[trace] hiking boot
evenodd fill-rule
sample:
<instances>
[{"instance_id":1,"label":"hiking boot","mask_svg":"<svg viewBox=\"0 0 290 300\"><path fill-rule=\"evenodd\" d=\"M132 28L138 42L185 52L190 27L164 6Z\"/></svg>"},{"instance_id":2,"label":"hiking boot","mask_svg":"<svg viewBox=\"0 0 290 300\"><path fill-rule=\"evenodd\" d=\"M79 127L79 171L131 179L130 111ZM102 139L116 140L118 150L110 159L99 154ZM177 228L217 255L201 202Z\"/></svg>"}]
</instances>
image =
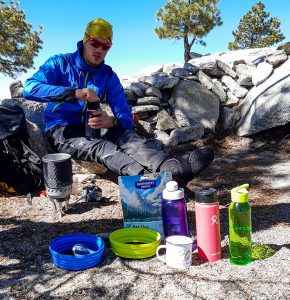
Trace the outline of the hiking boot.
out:
<instances>
[{"instance_id":1,"label":"hiking boot","mask_svg":"<svg viewBox=\"0 0 290 300\"><path fill-rule=\"evenodd\" d=\"M159 169L162 172L171 172L173 176L182 177L186 177L196 175L205 168L213 161L214 157L214 151L209 148L201 148L195 150L189 154L187 153L175 155L175 156L167 159L162 163Z\"/></svg>"}]
</instances>

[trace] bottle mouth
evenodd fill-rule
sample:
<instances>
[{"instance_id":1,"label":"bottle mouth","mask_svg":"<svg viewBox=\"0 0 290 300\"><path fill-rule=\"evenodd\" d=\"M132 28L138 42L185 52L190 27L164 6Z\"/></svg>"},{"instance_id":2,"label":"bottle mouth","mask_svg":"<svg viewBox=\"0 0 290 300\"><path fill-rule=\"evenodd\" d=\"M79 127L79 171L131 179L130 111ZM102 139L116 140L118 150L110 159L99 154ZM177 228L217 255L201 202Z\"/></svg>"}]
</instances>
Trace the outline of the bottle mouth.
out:
<instances>
[{"instance_id":1,"label":"bottle mouth","mask_svg":"<svg viewBox=\"0 0 290 300\"><path fill-rule=\"evenodd\" d=\"M166 238L166 242L167 242L172 245L184 245L193 244L193 242L194 242L192 238L185 236L177 235L173 235L171 236L170 236Z\"/></svg>"}]
</instances>

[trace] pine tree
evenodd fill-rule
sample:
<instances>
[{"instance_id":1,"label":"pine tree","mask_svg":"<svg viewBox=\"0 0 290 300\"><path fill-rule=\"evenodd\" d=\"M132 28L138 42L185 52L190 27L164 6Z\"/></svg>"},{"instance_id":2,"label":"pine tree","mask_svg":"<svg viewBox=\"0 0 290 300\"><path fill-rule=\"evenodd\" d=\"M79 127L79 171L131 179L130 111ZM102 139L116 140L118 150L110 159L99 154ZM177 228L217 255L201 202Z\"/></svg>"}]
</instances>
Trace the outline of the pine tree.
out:
<instances>
[{"instance_id":1,"label":"pine tree","mask_svg":"<svg viewBox=\"0 0 290 300\"><path fill-rule=\"evenodd\" d=\"M220 26L222 23L220 16L220 12L217 7L218 0L171 0L166 4L160 8L156 14L158 21L162 23L162 26L154 29L160 39L183 39L184 47L184 60L187 62L190 58L190 50L194 43L199 43L205 46L206 44L202 39L216 26Z\"/></svg>"},{"instance_id":2,"label":"pine tree","mask_svg":"<svg viewBox=\"0 0 290 300\"><path fill-rule=\"evenodd\" d=\"M252 8L248 12L240 21L237 30L232 32L235 39L234 42L230 42L228 46L230 50L238 49L255 48L260 48L270 46L282 41L285 37L281 32L279 19L276 17L269 18L270 13L264 11L265 5L261 2L259 2L252 6Z\"/></svg>"},{"instance_id":3,"label":"pine tree","mask_svg":"<svg viewBox=\"0 0 290 300\"><path fill-rule=\"evenodd\" d=\"M42 27L33 32L31 24L27 23L24 11L19 9L19 4L11 0L8 6L4 0L0 0L0 72L13 78L15 78L19 73L24 72L33 67L33 59L38 53L41 48L42 42L40 38Z\"/></svg>"}]
</instances>

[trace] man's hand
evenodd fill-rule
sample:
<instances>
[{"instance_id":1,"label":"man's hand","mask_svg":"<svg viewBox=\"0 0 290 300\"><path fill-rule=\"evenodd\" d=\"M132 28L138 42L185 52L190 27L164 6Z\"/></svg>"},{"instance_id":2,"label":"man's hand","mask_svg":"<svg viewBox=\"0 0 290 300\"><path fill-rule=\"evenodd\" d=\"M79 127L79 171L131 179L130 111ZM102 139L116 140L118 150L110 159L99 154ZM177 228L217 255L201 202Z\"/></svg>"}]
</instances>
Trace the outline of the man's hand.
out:
<instances>
[{"instance_id":1,"label":"man's hand","mask_svg":"<svg viewBox=\"0 0 290 300\"><path fill-rule=\"evenodd\" d=\"M93 128L95 129L104 128L110 128L114 126L114 121L113 117L109 116L105 111L101 110L90 110L89 113L88 125Z\"/></svg>"},{"instance_id":2,"label":"man's hand","mask_svg":"<svg viewBox=\"0 0 290 300\"><path fill-rule=\"evenodd\" d=\"M99 101L99 99L96 93L93 89L89 88L85 88L81 89L77 89L75 92L75 98L83 100L90 102L94 102Z\"/></svg>"}]
</instances>

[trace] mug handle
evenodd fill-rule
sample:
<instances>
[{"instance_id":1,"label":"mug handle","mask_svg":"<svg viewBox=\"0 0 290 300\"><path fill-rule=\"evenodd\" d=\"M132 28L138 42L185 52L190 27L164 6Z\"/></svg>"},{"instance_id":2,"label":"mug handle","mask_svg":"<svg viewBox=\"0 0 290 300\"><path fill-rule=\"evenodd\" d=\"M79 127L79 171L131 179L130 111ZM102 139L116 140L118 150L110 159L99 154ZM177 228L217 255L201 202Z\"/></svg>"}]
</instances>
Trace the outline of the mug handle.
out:
<instances>
[{"instance_id":1,"label":"mug handle","mask_svg":"<svg viewBox=\"0 0 290 300\"><path fill-rule=\"evenodd\" d=\"M160 257L159 252L160 249L164 249L167 248L166 245L160 245L162 246L158 246L156 250L156 255L158 259L166 263L166 260L164 258Z\"/></svg>"}]
</instances>

